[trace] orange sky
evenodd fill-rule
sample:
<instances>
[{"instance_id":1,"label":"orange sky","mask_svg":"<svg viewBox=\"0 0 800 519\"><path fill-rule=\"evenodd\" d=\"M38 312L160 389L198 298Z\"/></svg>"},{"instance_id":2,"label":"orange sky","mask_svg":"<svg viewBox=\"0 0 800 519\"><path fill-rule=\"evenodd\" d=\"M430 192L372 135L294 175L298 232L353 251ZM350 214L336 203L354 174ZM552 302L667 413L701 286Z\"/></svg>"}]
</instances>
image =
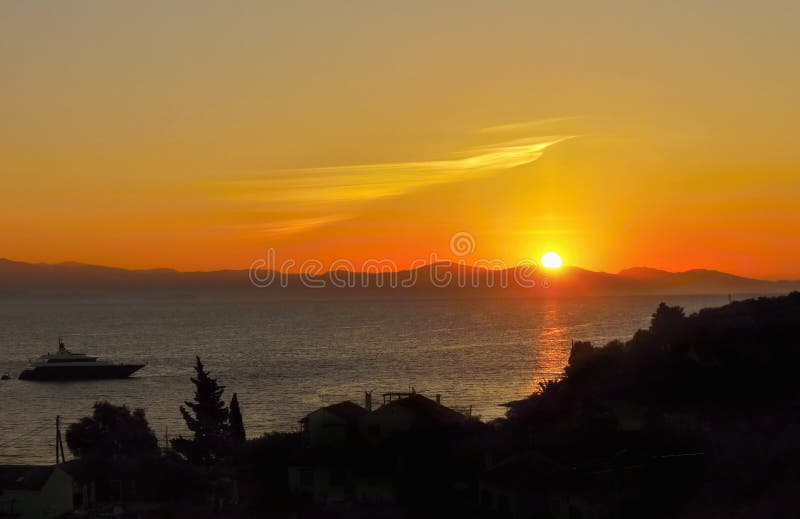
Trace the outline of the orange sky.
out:
<instances>
[{"instance_id":1,"label":"orange sky","mask_svg":"<svg viewBox=\"0 0 800 519\"><path fill-rule=\"evenodd\" d=\"M667 5L618 0L606 2L462 2L290 2L139 2L128 4L77 0L69 2L5 2L0 5L0 176L0 257L29 261L79 261L135 268L170 267L181 269L245 268L273 247L281 259L318 259L326 265L341 257L359 265L368 258L387 258L406 268L416 259L452 257L448 241L454 232L470 232L477 248L465 260L498 259L510 264L556 249L568 264L610 272L638 264L675 270L704 267L764 278L800 278L800 152L794 127L800 113L798 2L673 2Z\"/></svg>"}]
</instances>

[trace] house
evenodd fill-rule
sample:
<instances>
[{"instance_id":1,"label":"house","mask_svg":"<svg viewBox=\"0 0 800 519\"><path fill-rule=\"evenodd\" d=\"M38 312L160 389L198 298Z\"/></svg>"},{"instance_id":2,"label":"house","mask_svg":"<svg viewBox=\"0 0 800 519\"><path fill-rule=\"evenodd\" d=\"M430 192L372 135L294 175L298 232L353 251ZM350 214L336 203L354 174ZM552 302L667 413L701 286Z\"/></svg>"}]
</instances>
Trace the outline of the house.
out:
<instances>
[{"instance_id":1,"label":"house","mask_svg":"<svg viewBox=\"0 0 800 519\"><path fill-rule=\"evenodd\" d=\"M443 405L439 396L434 400L413 392L409 393L388 393L384 395L384 405L372 412L362 415L359 420L360 436L373 444L390 438L399 434L415 430L424 430L452 426L462 424L469 419L464 415Z\"/></svg>"},{"instance_id":2,"label":"house","mask_svg":"<svg viewBox=\"0 0 800 519\"><path fill-rule=\"evenodd\" d=\"M28 518L43 519L57 517L73 511L73 478L59 466L3 465L0 468L0 518L6 519L15 518L24 519Z\"/></svg>"},{"instance_id":3,"label":"house","mask_svg":"<svg viewBox=\"0 0 800 519\"><path fill-rule=\"evenodd\" d=\"M372 395L368 392L365 396L365 407L347 401L318 409L300 420L308 448L288 466L288 486L291 493L317 503L358 503L378 506L397 502L396 473L404 464L404 453L393 448L389 449L377 448L383 441L408 432L437 430L464 423L468 418L462 414L442 405L439 395L434 400L415 393L385 393L382 407L372 411Z\"/></svg>"},{"instance_id":4,"label":"house","mask_svg":"<svg viewBox=\"0 0 800 519\"><path fill-rule=\"evenodd\" d=\"M358 419L369 412L366 409L348 400L315 410L299 421L306 444L313 449L304 453L303 459L297 459L288 468L288 484L290 492L320 503L332 503L345 501L353 495L353 473L347 461L346 448L355 446L358 442Z\"/></svg>"},{"instance_id":5,"label":"house","mask_svg":"<svg viewBox=\"0 0 800 519\"><path fill-rule=\"evenodd\" d=\"M368 413L366 409L350 401L344 401L336 404L321 408L309 414L300 420L302 431L311 447L342 447L355 440L358 432L358 419Z\"/></svg>"}]
</instances>

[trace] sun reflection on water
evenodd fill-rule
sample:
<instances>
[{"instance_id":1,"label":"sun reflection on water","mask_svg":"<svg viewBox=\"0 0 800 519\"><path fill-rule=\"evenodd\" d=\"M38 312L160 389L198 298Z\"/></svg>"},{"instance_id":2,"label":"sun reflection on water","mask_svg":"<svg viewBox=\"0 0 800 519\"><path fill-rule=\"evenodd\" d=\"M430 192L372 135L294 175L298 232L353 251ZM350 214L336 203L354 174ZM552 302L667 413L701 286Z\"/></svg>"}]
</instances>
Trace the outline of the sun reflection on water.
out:
<instances>
[{"instance_id":1,"label":"sun reflection on water","mask_svg":"<svg viewBox=\"0 0 800 519\"><path fill-rule=\"evenodd\" d=\"M549 379L559 378L563 373L563 368L566 362L565 352L569 353L569 344L568 329L564 322L563 308L554 300L544 302L541 317L541 324L537 333L535 343L537 348L534 363L531 367L531 376L529 382L529 393L537 392L539 382Z\"/></svg>"}]
</instances>

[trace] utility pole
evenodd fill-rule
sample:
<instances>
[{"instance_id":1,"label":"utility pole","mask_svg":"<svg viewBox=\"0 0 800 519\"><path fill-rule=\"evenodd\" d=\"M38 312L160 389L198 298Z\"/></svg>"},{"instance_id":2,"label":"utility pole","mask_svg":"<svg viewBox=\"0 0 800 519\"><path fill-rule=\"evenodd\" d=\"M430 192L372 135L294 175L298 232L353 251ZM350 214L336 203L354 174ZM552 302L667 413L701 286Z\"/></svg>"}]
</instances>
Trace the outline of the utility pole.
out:
<instances>
[{"instance_id":1,"label":"utility pole","mask_svg":"<svg viewBox=\"0 0 800 519\"><path fill-rule=\"evenodd\" d=\"M57 415L56 420L56 460L55 462L57 466L59 463L59 459L60 457L61 463L65 463L65 458L63 446L60 429L60 415Z\"/></svg>"}]
</instances>

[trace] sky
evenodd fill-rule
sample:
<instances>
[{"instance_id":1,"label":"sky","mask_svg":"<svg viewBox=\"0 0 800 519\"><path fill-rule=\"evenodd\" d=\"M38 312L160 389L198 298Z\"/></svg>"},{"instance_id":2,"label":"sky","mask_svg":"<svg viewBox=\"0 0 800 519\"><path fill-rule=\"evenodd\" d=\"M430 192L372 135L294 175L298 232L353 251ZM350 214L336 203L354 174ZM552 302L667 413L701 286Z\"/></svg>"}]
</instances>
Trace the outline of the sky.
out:
<instances>
[{"instance_id":1,"label":"sky","mask_svg":"<svg viewBox=\"0 0 800 519\"><path fill-rule=\"evenodd\" d=\"M182 270L245 268L274 249L278 261L315 259L326 267L341 259L358 266L371 259L389 259L400 269L429 258L500 261L512 265L554 249L571 265L611 272L642 265L673 270L710 268L767 279L800 278L800 154L796 126L800 113L798 1L592 1L260 2L162 1L120 2L72 0L68 2L3 1L0 10L0 257L33 262L76 261L132 268L170 267ZM455 233L468 233L472 244L468 255L455 256L449 244Z\"/></svg>"}]
</instances>

